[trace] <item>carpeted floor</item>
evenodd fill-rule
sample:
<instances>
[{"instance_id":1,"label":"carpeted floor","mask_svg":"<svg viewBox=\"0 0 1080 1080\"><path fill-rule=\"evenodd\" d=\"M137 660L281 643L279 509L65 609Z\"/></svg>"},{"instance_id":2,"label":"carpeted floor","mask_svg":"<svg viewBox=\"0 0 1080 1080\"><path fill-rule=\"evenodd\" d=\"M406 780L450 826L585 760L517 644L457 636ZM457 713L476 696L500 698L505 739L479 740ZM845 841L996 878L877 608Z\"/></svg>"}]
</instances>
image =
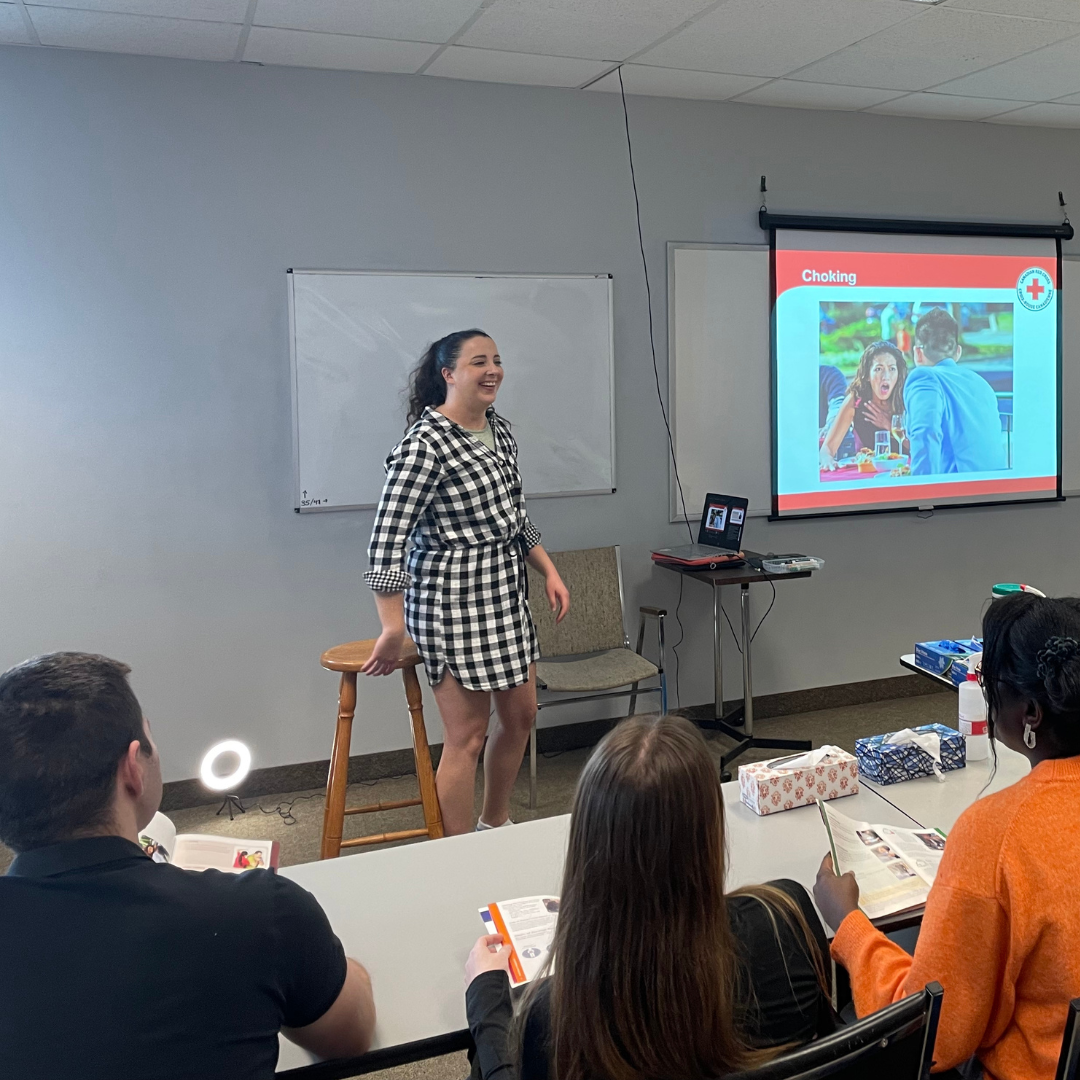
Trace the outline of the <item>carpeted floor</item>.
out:
<instances>
[{"instance_id":1,"label":"carpeted floor","mask_svg":"<svg viewBox=\"0 0 1080 1080\"><path fill-rule=\"evenodd\" d=\"M226 814L217 815L218 802L170 812L178 832L205 832L251 839L274 839L280 841L282 866L318 860L323 810L323 791L311 790L268 796L246 803L246 812L230 820ZM956 726L956 695L949 692L760 720L755 725L755 734L777 738L810 739L816 747L829 742L853 751L856 738L936 721ZM528 765L522 768L512 799L512 818L520 822L569 812L579 772L590 751L586 749L542 757L538 763L538 804L535 810L528 809ZM464 1054L455 1054L371 1075L382 1080L461 1080L469 1070ZM352 785L348 805L415 797L415 777L408 776ZM361 824L356 817L346 819L346 835L406 828L422 826L419 807L365 815ZM717 760L730 744L723 736L705 733ZM776 753L757 750L742 757L743 761L766 759ZM5 872L12 854L0 844L0 873ZM478 776L477 809L480 804L481 781ZM347 857L363 857L362 851Z\"/></svg>"}]
</instances>

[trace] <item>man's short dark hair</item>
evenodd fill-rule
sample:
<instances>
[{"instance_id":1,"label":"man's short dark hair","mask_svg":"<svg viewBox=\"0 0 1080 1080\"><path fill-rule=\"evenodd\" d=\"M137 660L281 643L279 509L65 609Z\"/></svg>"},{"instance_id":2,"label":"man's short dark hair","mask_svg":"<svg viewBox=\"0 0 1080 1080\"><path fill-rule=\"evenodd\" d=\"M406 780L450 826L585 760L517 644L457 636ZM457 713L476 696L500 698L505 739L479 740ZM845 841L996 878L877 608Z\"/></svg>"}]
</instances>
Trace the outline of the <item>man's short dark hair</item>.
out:
<instances>
[{"instance_id":1,"label":"man's short dark hair","mask_svg":"<svg viewBox=\"0 0 1080 1080\"><path fill-rule=\"evenodd\" d=\"M959 326L951 314L943 308L935 307L923 314L917 322L915 329L915 342L934 365L943 359L954 357L959 341Z\"/></svg>"},{"instance_id":2,"label":"man's short dark hair","mask_svg":"<svg viewBox=\"0 0 1080 1080\"><path fill-rule=\"evenodd\" d=\"M32 658L0 675L0 840L18 852L57 843L107 823L113 799L117 766L133 740L138 740L144 753L152 753L145 735L141 708L127 680L129 666L102 656L72 652L59 652Z\"/></svg>"}]
</instances>

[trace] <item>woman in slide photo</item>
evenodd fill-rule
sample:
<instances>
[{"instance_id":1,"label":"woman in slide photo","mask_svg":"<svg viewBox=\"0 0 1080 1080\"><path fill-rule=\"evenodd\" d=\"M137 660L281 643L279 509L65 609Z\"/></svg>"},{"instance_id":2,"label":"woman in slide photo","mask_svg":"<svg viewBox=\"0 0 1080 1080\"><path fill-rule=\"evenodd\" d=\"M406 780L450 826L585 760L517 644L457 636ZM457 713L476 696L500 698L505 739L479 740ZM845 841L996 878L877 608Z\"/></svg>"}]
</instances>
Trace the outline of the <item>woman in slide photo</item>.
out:
<instances>
[{"instance_id":1,"label":"woman in slide photo","mask_svg":"<svg viewBox=\"0 0 1080 1080\"><path fill-rule=\"evenodd\" d=\"M984 617L981 680L987 699L990 736L1028 758L1032 772L1012 786L980 798L960 816L946 840L940 867L928 899L913 957L874 928L858 908L858 887L852 875L836 876L828 855L820 870L814 895L825 918L836 930L831 955L848 969L857 1015L864 1016L937 980L945 990L934 1056L939 1069L962 1065L961 1075L989 1080L1053 1080L1070 1000L1080 995L1080 794L1080 599L1051 599L1020 593L993 602Z\"/></svg>"},{"instance_id":2,"label":"woman in slide photo","mask_svg":"<svg viewBox=\"0 0 1080 1080\"><path fill-rule=\"evenodd\" d=\"M837 469L836 454L848 430L854 425L858 447L874 448L876 431L892 431L892 416L902 416L904 412L903 390L907 375L907 366L903 353L891 343L878 340L865 349L854 376L836 416L822 440L819 453L821 470Z\"/></svg>"},{"instance_id":3,"label":"woman in slide photo","mask_svg":"<svg viewBox=\"0 0 1080 1080\"><path fill-rule=\"evenodd\" d=\"M436 780L444 827L448 836L472 830L476 765L487 734L493 697L497 720L486 745L484 802L477 829L508 825L511 793L536 714L535 661L540 654L527 602L526 561L545 576L547 599L559 622L569 610L569 594L527 516L510 424L495 412L494 403L505 372L494 341L478 328L450 334L430 345L411 377L407 433L386 459L386 478L368 550L369 568L364 578L374 592L383 631L363 672L376 676L391 673L407 633L416 644L435 695L444 727L444 743Z\"/></svg>"},{"instance_id":4,"label":"woman in slide photo","mask_svg":"<svg viewBox=\"0 0 1080 1080\"><path fill-rule=\"evenodd\" d=\"M515 1024L507 972L509 952L497 934L479 938L466 964L466 1011L475 1046L473 1080L712 1080L835 1030L824 967L825 935L807 892L795 882L781 881L724 893L725 854L723 797L717 767L700 732L684 718L643 716L625 720L603 738L583 769L574 800L550 976L533 980Z\"/></svg>"}]
</instances>

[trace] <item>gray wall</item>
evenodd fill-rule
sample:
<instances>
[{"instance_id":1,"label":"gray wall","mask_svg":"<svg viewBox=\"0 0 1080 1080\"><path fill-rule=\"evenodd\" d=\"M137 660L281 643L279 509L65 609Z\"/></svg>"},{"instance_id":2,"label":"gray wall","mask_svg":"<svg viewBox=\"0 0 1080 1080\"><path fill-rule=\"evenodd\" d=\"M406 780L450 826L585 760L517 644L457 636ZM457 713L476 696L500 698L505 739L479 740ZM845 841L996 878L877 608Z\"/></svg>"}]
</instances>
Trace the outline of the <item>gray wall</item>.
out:
<instances>
[{"instance_id":1,"label":"gray wall","mask_svg":"<svg viewBox=\"0 0 1080 1080\"><path fill-rule=\"evenodd\" d=\"M291 443L285 272L287 266L600 273L615 274L619 493L609 497L536 501L530 510L551 549L622 543L630 605L676 602L673 578L651 568L648 549L681 537L667 519L666 450L649 357L646 314L619 100L612 95L404 77L223 65L4 47L0 52L0 401L0 666L49 649L90 649L124 658L162 748L168 779L194 775L199 753L220 735L248 738L261 766L328 756L337 684L317 663L324 647L377 632L374 604L362 583L370 512L297 516L290 508ZM757 177L767 172L774 210L1054 221L1057 189L1077 190L1078 133L641 98L630 103L647 249L652 271L661 385L665 385L665 241L757 242ZM816 580L783 584L756 646L755 689L764 693L898 674L895 656L928 634L972 632L993 581L1023 579L1055 591L1080 591L1076 552L1080 501L1065 504L775 524L751 520L746 543L761 550L808 550L828 561ZM399 682L363 683L354 752L409 745ZM708 595L688 585L683 603L682 700L691 704L711 697ZM730 650L731 692L738 692L737 655ZM753 606L762 613L769 590L756 590Z\"/></svg>"}]
</instances>

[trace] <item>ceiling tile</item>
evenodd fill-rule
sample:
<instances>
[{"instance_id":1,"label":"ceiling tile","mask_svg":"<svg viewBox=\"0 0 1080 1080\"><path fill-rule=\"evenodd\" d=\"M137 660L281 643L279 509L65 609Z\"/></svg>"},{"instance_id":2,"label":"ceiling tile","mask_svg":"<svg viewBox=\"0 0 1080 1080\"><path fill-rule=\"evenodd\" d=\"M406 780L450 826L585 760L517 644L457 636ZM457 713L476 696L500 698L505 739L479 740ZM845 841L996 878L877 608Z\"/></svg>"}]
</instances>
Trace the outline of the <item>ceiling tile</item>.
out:
<instances>
[{"instance_id":1,"label":"ceiling tile","mask_svg":"<svg viewBox=\"0 0 1080 1080\"><path fill-rule=\"evenodd\" d=\"M1025 103L1014 101L986 98L969 97L932 93L912 93L870 108L868 112L880 114L943 119L980 120L1014 109Z\"/></svg>"},{"instance_id":2,"label":"ceiling tile","mask_svg":"<svg viewBox=\"0 0 1080 1080\"><path fill-rule=\"evenodd\" d=\"M580 59L471 48L451 45L426 70L425 74L462 79L550 86L579 86L603 72L607 66L605 62Z\"/></svg>"},{"instance_id":3,"label":"ceiling tile","mask_svg":"<svg viewBox=\"0 0 1080 1080\"><path fill-rule=\"evenodd\" d=\"M1080 92L1080 38L1074 37L1025 56L1010 60L993 68L950 81L936 88L944 92L971 96L1008 98L1017 100L1038 101L1053 99Z\"/></svg>"},{"instance_id":4,"label":"ceiling tile","mask_svg":"<svg viewBox=\"0 0 1080 1080\"><path fill-rule=\"evenodd\" d=\"M1021 15L1025 17L1080 22L1080 4L1075 0L1022 0L1022 4L1014 0L950 0L949 8L973 10L1011 15Z\"/></svg>"},{"instance_id":5,"label":"ceiling tile","mask_svg":"<svg viewBox=\"0 0 1080 1080\"><path fill-rule=\"evenodd\" d=\"M987 121L993 123L1069 128L1080 128L1080 106L1049 103L1032 105L1000 116Z\"/></svg>"},{"instance_id":6,"label":"ceiling tile","mask_svg":"<svg viewBox=\"0 0 1080 1080\"><path fill-rule=\"evenodd\" d=\"M403 73L415 73L434 53L436 45L347 35L341 35L252 26L244 53L245 60L277 65Z\"/></svg>"},{"instance_id":7,"label":"ceiling tile","mask_svg":"<svg viewBox=\"0 0 1080 1080\"><path fill-rule=\"evenodd\" d=\"M9 3L0 3L0 42L20 44L30 44L31 40L22 13L16 5Z\"/></svg>"},{"instance_id":8,"label":"ceiling tile","mask_svg":"<svg viewBox=\"0 0 1080 1080\"><path fill-rule=\"evenodd\" d=\"M125 14L135 14L207 21L243 23L246 16L247 0L31 0L34 5Z\"/></svg>"},{"instance_id":9,"label":"ceiling tile","mask_svg":"<svg viewBox=\"0 0 1080 1080\"><path fill-rule=\"evenodd\" d=\"M622 69L626 92L632 94L714 100L725 100L761 85L764 80L759 77L653 67L641 65L624 65ZM620 89L617 73L613 72L591 85L588 89L618 93Z\"/></svg>"},{"instance_id":10,"label":"ceiling tile","mask_svg":"<svg viewBox=\"0 0 1080 1080\"><path fill-rule=\"evenodd\" d=\"M834 86L817 83L805 83L792 80L776 80L740 96L737 100L741 103L828 110L857 110L878 104L894 96L896 92L872 88L845 86Z\"/></svg>"},{"instance_id":11,"label":"ceiling tile","mask_svg":"<svg viewBox=\"0 0 1080 1080\"><path fill-rule=\"evenodd\" d=\"M239 42L240 26L225 23L150 17L145 16L82 11L27 5L42 44L96 51L118 52L208 60L230 60Z\"/></svg>"},{"instance_id":12,"label":"ceiling tile","mask_svg":"<svg viewBox=\"0 0 1080 1080\"><path fill-rule=\"evenodd\" d=\"M535 0L497 0L460 39L462 45L540 54L613 60L621 60L645 48L712 4L713 0Z\"/></svg>"},{"instance_id":13,"label":"ceiling tile","mask_svg":"<svg viewBox=\"0 0 1080 1080\"><path fill-rule=\"evenodd\" d=\"M1004 17L936 7L921 10L918 17L900 27L881 32L797 72L798 78L822 82L912 90L925 89L1038 48L1076 33L1076 24ZM1014 94L999 88L978 96L1031 99L1025 94ZM968 93L957 86L956 93Z\"/></svg>"},{"instance_id":14,"label":"ceiling tile","mask_svg":"<svg viewBox=\"0 0 1080 1080\"><path fill-rule=\"evenodd\" d=\"M781 76L876 32L920 14L921 8L901 0L770 0L730 0L663 43L633 58L645 64L750 75Z\"/></svg>"},{"instance_id":15,"label":"ceiling tile","mask_svg":"<svg viewBox=\"0 0 1080 1080\"><path fill-rule=\"evenodd\" d=\"M253 21L254 25L383 38L442 43L452 37L479 8L481 0L259 0Z\"/></svg>"}]
</instances>

